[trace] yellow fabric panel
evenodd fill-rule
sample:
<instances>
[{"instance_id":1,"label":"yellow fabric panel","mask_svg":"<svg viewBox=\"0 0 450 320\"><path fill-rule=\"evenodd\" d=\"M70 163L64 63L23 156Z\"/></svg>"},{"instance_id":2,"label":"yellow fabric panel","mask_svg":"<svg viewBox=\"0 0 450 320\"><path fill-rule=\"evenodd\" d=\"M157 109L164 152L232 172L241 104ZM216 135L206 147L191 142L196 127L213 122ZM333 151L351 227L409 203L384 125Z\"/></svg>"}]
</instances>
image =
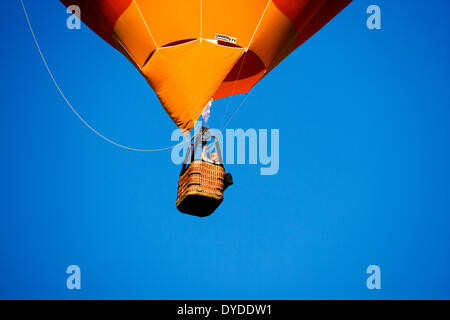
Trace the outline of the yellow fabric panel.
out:
<instances>
[{"instance_id":1,"label":"yellow fabric panel","mask_svg":"<svg viewBox=\"0 0 450 320\"><path fill-rule=\"evenodd\" d=\"M184 44L158 49L141 71L156 93L166 111L178 127L183 130L190 131L193 127L207 103L213 96L227 75L243 53L244 49L216 45L206 41L195 40Z\"/></svg>"},{"instance_id":2,"label":"yellow fabric panel","mask_svg":"<svg viewBox=\"0 0 450 320\"><path fill-rule=\"evenodd\" d=\"M216 34L220 34L238 39L236 44L242 47L247 47L267 4L268 0L203 0L203 38L211 39L215 39Z\"/></svg>"},{"instance_id":3,"label":"yellow fabric panel","mask_svg":"<svg viewBox=\"0 0 450 320\"><path fill-rule=\"evenodd\" d=\"M151 36L147 28L143 19L142 19L137 6L135 2L132 2L128 8L124 12L117 21L113 30L113 37L116 42L119 49L122 48L127 53L127 57L133 61L137 66L142 67L152 51L156 48Z\"/></svg>"},{"instance_id":4,"label":"yellow fabric panel","mask_svg":"<svg viewBox=\"0 0 450 320\"><path fill-rule=\"evenodd\" d=\"M179 40L192 39L200 38L201 28L201 0L135 0L137 3L149 27L158 46L158 48Z\"/></svg>"},{"instance_id":5,"label":"yellow fabric panel","mask_svg":"<svg viewBox=\"0 0 450 320\"><path fill-rule=\"evenodd\" d=\"M253 40L249 48L252 51L257 54L267 68L272 62L284 49L290 45L294 44L298 34L295 27L291 22L271 1L263 18L256 32Z\"/></svg>"}]
</instances>

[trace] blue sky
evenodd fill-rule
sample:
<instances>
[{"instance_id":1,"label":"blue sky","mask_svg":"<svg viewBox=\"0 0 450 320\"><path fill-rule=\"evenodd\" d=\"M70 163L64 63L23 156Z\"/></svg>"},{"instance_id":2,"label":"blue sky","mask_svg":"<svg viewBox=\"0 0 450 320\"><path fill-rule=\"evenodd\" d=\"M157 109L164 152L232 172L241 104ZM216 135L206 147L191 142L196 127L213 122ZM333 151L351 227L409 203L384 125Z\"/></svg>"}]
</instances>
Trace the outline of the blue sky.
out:
<instances>
[{"instance_id":1,"label":"blue sky","mask_svg":"<svg viewBox=\"0 0 450 320\"><path fill-rule=\"evenodd\" d=\"M280 129L280 171L274 176L260 176L258 166L229 166L236 184L226 191L224 204L209 219L199 219L177 213L175 202L179 167L172 164L169 151L158 153L138 153L119 149L93 135L69 110L49 78L35 47L19 1L7 1L1 13L2 61L0 125L2 153L0 160L0 298L123 299L411 299L450 298L450 255L449 132L450 105L448 85L450 78L448 1L360 1L355 1L334 20L287 59L252 90L245 105L230 123L229 128ZM25 1L39 42L60 85L81 114L97 129L110 138L132 147L153 148L171 145L170 135L175 127L158 102L154 92L128 61L84 26L79 32L67 30L65 8L57 1ZM367 6L378 3L382 11L382 30L372 32L365 27ZM66 290L66 266L78 264L82 271L82 291ZM367 290L365 269L372 264L381 266L382 290ZM227 99L213 104L211 126L221 125ZM233 98L229 110L237 106L242 97Z\"/></svg>"}]
</instances>

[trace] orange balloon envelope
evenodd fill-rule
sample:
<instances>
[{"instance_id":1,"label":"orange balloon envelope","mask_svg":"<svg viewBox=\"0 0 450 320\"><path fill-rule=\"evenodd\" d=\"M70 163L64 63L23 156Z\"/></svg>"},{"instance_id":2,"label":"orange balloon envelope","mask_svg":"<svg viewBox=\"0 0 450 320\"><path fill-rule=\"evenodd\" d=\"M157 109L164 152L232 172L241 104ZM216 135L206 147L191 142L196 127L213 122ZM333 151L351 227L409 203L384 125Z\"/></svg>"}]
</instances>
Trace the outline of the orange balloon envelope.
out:
<instances>
[{"instance_id":1,"label":"orange balloon envelope","mask_svg":"<svg viewBox=\"0 0 450 320\"><path fill-rule=\"evenodd\" d=\"M143 75L154 90L166 111L180 129L190 132L208 101L242 93L248 93L252 87L294 50L318 31L351 2L351 0L61 0L66 6L77 5L81 10L81 18L89 27L106 41L125 55Z\"/></svg>"}]
</instances>

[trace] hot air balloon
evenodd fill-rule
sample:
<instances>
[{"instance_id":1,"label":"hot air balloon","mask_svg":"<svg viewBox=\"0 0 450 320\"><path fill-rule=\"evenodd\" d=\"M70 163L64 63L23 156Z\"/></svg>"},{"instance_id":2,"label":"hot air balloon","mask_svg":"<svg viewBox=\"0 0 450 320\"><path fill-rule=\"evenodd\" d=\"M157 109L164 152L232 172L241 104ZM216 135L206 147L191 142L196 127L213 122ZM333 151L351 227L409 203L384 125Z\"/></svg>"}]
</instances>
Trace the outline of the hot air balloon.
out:
<instances>
[{"instance_id":1,"label":"hot air balloon","mask_svg":"<svg viewBox=\"0 0 450 320\"><path fill-rule=\"evenodd\" d=\"M60 0L65 6L76 5L81 8L81 20L108 43L126 56L145 78L156 93L162 105L170 117L179 128L185 132L189 132L210 100L249 92L251 88L293 51L317 32L349 4L351 0L135 0ZM224 173L220 170L210 170L209 163L190 176L201 175L203 171L219 179L198 179L197 183L205 183L209 188L200 188L203 192L198 192L199 197L211 197L216 200L212 208L222 201ZM195 214L195 200L192 208L187 213ZM201 215L206 215L212 210L204 210ZM212 188L220 192L208 190Z\"/></svg>"}]
</instances>

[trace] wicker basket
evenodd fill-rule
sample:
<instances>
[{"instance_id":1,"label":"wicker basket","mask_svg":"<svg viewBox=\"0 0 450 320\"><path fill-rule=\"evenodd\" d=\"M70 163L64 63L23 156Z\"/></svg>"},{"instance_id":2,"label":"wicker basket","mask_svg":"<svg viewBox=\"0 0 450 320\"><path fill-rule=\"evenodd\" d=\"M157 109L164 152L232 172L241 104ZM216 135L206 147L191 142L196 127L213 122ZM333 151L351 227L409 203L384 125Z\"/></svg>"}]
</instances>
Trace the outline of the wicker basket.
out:
<instances>
[{"instance_id":1,"label":"wicker basket","mask_svg":"<svg viewBox=\"0 0 450 320\"><path fill-rule=\"evenodd\" d=\"M189 214L201 217L207 216L213 213L223 200L224 182L224 178L225 172L223 166L209 163L199 160L191 162L185 171L180 175L179 180L176 205L179 211Z\"/></svg>"}]
</instances>

